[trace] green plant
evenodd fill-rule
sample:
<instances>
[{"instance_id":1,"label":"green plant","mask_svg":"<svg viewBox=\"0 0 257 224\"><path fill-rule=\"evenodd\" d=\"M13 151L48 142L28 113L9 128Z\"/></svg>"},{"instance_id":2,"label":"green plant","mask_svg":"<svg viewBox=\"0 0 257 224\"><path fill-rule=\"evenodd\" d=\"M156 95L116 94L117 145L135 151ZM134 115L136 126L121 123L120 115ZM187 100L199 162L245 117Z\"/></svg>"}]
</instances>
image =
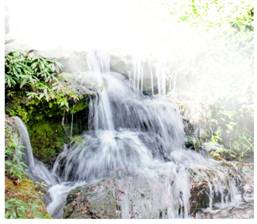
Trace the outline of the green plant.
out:
<instances>
[{"instance_id":1,"label":"green plant","mask_svg":"<svg viewBox=\"0 0 257 224\"><path fill-rule=\"evenodd\" d=\"M25 53L14 51L6 55L5 60L5 70L6 92L6 110L9 115L14 116L19 116L27 123L33 120L42 120L43 117L48 117L63 116L64 112L69 112L72 108L72 114L78 109L73 106L84 96L80 96L69 87L66 82L62 81L59 75L62 66L57 62L37 55L32 51Z\"/></svg>"},{"instance_id":2,"label":"green plant","mask_svg":"<svg viewBox=\"0 0 257 224\"><path fill-rule=\"evenodd\" d=\"M6 55L5 60L5 78L6 84L9 88L13 88L17 87L22 88L24 87L32 91L37 86L45 87L47 83L51 83L56 81L56 75L60 72L60 68L61 68L60 64L52 60L32 54L33 50L26 53L15 51Z\"/></svg>"},{"instance_id":3,"label":"green plant","mask_svg":"<svg viewBox=\"0 0 257 224\"><path fill-rule=\"evenodd\" d=\"M224 1L218 0L204 0L206 1L198 0L191 0L191 5L190 2L181 0L180 2L176 4L171 4L170 8L172 14L179 17L179 21L186 22L193 24L197 24L203 26L208 29L208 28L219 27L220 30L223 25L227 32L227 25L233 27L236 31L243 32L253 31L254 27L253 25L254 15L253 1L251 0L238 1L228 0ZM175 8L176 6L180 8Z\"/></svg>"},{"instance_id":4,"label":"green plant","mask_svg":"<svg viewBox=\"0 0 257 224\"><path fill-rule=\"evenodd\" d=\"M29 206L27 203L19 199L15 198L9 198L9 199L5 201L5 217L9 219L22 218L26 218L26 214L28 210Z\"/></svg>"},{"instance_id":5,"label":"green plant","mask_svg":"<svg viewBox=\"0 0 257 224\"><path fill-rule=\"evenodd\" d=\"M211 138L211 142L214 143L220 143L222 140L222 135L221 137L222 132L220 128L216 128L218 129L212 134Z\"/></svg>"},{"instance_id":6,"label":"green plant","mask_svg":"<svg viewBox=\"0 0 257 224\"><path fill-rule=\"evenodd\" d=\"M239 158L242 160L246 158L248 158L253 157L254 143L254 139L252 134L245 130L236 130L236 137L231 143L231 148L236 152L237 152Z\"/></svg>"},{"instance_id":7,"label":"green plant","mask_svg":"<svg viewBox=\"0 0 257 224\"><path fill-rule=\"evenodd\" d=\"M26 166L24 162L22 161L23 159L23 146L20 144L18 136L16 133L10 133L11 131L7 129L9 132L8 142L6 143L5 150L5 171L7 175L13 179L21 179L25 177L26 176L25 171Z\"/></svg>"},{"instance_id":8,"label":"green plant","mask_svg":"<svg viewBox=\"0 0 257 224\"><path fill-rule=\"evenodd\" d=\"M5 218L9 219L26 218L32 218L30 217L39 218L49 218L48 214L43 213L39 204L34 201L29 201L29 202L22 200L18 198L10 198L5 201Z\"/></svg>"},{"instance_id":9,"label":"green plant","mask_svg":"<svg viewBox=\"0 0 257 224\"><path fill-rule=\"evenodd\" d=\"M254 112L253 107L251 104L248 105L233 101L233 105L229 99L225 100L220 99L217 103L209 108L206 117L204 122L203 120L205 132L207 133L205 137L206 141L210 141L213 143L218 143L224 146L223 148L227 150L219 150L219 154L228 154L230 151L231 157L235 158L235 157L239 160L244 160L252 157L253 153L254 145L253 116Z\"/></svg>"}]
</instances>

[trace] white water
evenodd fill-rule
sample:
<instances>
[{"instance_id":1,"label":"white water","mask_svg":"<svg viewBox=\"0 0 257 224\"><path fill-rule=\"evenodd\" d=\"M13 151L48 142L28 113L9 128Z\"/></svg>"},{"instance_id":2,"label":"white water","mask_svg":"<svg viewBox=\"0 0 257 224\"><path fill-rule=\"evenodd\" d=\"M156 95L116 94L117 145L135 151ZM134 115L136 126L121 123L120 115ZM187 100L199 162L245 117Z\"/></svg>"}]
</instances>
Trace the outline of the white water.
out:
<instances>
[{"instance_id":1,"label":"white water","mask_svg":"<svg viewBox=\"0 0 257 224\"><path fill-rule=\"evenodd\" d=\"M215 195L221 195L221 205L236 204L240 202L239 193L234 178L229 176L224 168L219 163L184 148L184 136L183 123L178 108L165 97L166 89L166 83L163 79L166 71L156 71L158 91L156 96L146 96L142 94L143 85L139 80L143 80L140 69L138 67L130 80L125 79L122 75L110 71L109 59L107 55L94 52L89 54L87 61L90 71L84 75L92 77L97 84L97 90L90 103L89 130L82 135L83 141L64 148L63 152L57 157L51 173L40 163L33 162L32 150L26 128L17 117L16 122L19 126L20 133L26 133L21 136L25 141L28 157L28 164L34 175L43 179L50 185L49 193L52 200L48 206L48 212L55 217L62 217L62 208L65 202L68 192L78 186L110 176L122 178L127 177L139 176L142 182L150 183L149 200L141 202L137 197L134 202L135 206L142 213L141 217L150 217L161 209L167 208L164 218L188 217L190 208L190 191L193 182L188 170L193 170L209 184L209 210L213 209L214 205L213 199ZM130 217L128 206L131 198L126 198L121 202L122 218ZM127 186L128 191L134 187Z\"/></svg>"}]
</instances>

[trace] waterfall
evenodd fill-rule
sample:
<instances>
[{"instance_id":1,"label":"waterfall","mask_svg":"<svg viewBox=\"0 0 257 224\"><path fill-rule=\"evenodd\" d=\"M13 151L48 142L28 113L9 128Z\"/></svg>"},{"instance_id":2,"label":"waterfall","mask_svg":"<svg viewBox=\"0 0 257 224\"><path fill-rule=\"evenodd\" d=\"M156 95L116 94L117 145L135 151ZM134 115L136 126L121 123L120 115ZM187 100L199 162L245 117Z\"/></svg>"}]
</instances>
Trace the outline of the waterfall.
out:
<instances>
[{"instance_id":1,"label":"waterfall","mask_svg":"<svg viewBox=\"0 0 257 224\"><path fill-rule=\"evenodd\" d=\"M165 97L166 92L165 69L160 65L155 68L155 76L157 80L157 95L147 96L143 94L143 73L141 64L136 64L134 73L129 75L132 80L128 80L120 74L110 71L109 57L103 54L93 53L88 56L88 62L90 70L87 74L98 80L96 95L91 98L90 106L89 127L90 131L85 132L82 136L83 140L68 147L60 153L55 162L53 172L65 182L79 183L83 182L90 183L112 175L120 178L128 176L140 176L140 181L154 184L150 196L152 204L145 204L149 210L141 207L141 202L135 201L136 206L151 217L151 213L164 207L168 208L165 216L169 218L180 217L188 217L190 208L189 201L192 182L187 170L194 169L206 169L218 179L214 182L204 170L201 175L208 181L210 191L209 195L210 209L212 209L214 195L224 194L220 186L229 184L232 189L235 185L232 179L223 174L225 172L219 164L213 160L204 158L200 154L184 149L184 129L182 118L176 105ZM123 213L122 218L130 217L126 207L130 199L126 199L121 205ZM236 199L237 192L229 189L230 202ZM152 74L152 89L154 80Z\"/></svg>"},{"instance_id":2,"label":"waterfall","mask_svg":"<svg viewBox=\"0 0 257 224\"><path fill-rule=\"evenodd\" d=\"M27 163L30 170L32 171L34 169L35 163L33 155L32 147L30 141L29 135L25 124L23 122L19 117L14 117L14 120L20 135L21 143L25 148L26 149L25 154L25 159Z\"/></svg>"},{"instance_id":3,"label":"waterfall","mask_svg":"<svg viewBox=\"0 0 257 224\"><path fill-rule=\"evenodd\" d=\"M129 80L132 87L136 90L142 93L147 88L152 95L153 97L154 95L161 96L165 96L171 88L171 86L168 82L170 81L167 74L168 68L167 64L169 64L164 60L160 60L156 62L143 61L138 59L133 61L133 75L129 74ZM144 81L149 75L149 81L148 85L144 83Z\"/></svg>"},{"instance_id":4,"label":"waterfall","mask_svg":"<svg viewBox=\"0 0 257 224\"><path fill-rule=\"evenodd\" d=\"M58 177L57 177L51 173L43 163L35 158L34 159L33 152L29 136L28 131L25 124L23 122L19 117L13 117L19 133L20 137L21 144L24 146L25 150L25 161L27 165L28 170L28 174L32 179L37 180L42 180L49 185L56 184L58 181Z\"/></svg>"},{"instance_id":5,"label":"waterfall","mask_svg":"<svg viewBox=\"0 0 257 224\"><path fill-rule=\"evenodd\" d=\"M185 149L184 144L185 135L182 119L178 107L165 96L166 90L165 68L160 65L151 74L151 92L154 93L154 83L157 79L157 94L150 96L143 95L143 75L141 66L137 64L134 73L129 75L130 81L118 73L110 72L110 60L107 54L96 52L91 52L87 59L89 71L83 75L94 78L96 85L95 95L91 97L89 117L89 130L82 134L83 140L64 147L64 149L58 156L51 171L46 172L43 166L36 170L44 170L50 178L46 178L52 187L48 190L52 200L48 207L49 213L56 217L62 217L62 210L67 194L76 187L97 181L107 177L117 177L119 181L128 178L133 178L131 184L126 185L128 192L145 184L150 186L148 193L148 199L134 198L134 205L140 212L142 217L187 218L190 214L190 203L191 189L193 182L190 172L194 171L208 183L209 191L209 209L214 209L214 196L221 195L221 205L238 202L238 192L235 181L217 161L204 157L198 153ZM33 156L28 134L20 119L16 118L26 148L29 166L31 170L38 164ZM128 206L131 200L129 196L121 202L122 218L130 217ZM33 175L40 176L38 171ZM163 208L167 209L159 215Z\"/></svg>"}]
</instances>

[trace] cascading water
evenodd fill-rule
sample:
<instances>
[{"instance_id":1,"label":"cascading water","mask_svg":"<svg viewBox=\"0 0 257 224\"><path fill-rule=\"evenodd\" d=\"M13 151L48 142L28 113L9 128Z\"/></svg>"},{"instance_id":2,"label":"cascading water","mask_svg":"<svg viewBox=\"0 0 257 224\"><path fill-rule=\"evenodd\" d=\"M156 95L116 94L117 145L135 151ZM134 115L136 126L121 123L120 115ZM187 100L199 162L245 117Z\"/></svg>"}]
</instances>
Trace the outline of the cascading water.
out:
<instances>
[{"instance_id":1,"label":"cascading water","mask_svg":"<svg viewBox=\"0 0 257 224\"><path fill-rule=\"evenodd\" d=\"M171 90L171 79L167 77L168 68L167 64L169 64L164 60L160 60L156 62L142 61L138 59L134 61L133 66L133 72L129 72L129 80L132 88L133 88L137 91L143 93L145 85L144 81L147 75L149 75L149 80L148 87L146 87L150 90L149 92L152 96L156 95L161 96L165 96L167 93L170 88Z\"/></svg>"},{"instance_id":2,"label":"cascading water","mask_svg":"<svg viewBox=\"0 0 257 224\"><path fill-rule=\"evenodd\" d=\"M18 117L13 117L20 135L21 143L24 147L26 149L25 152L25 158L24 158L27 164L28 169L28 173L31 178L45 181L48 185L56 184L58 181L58 177L51 173L43 163L35 158L34 159L32 148L30 141L29 135L26 127L22 120Z\"/></svg>"},{"instance_id":3,"label":"cascading water","mask_svg":"<svg viewBox=\"0 0 257 224\"><path fill-rule=\"evenodd\" d=\"M159 218L160 214L155 212L166 208L165 213L160 216L165 218L188 217L190 213L190 201L192 182L190 172L195 171L207 181L209 188L209 210L214 207L214 196L220 195L220 204L239 203L240 197L236 180L225 172L223 167L216 161L206 158L199 154L184 148L184 126L178 108L164 96L166 85L163 79L163 70L159 79L158 96L146 96L142 94L141 78L139 69L134 75L134 81L125 79L122 75L110 71L110 60L105 54L91 53L88 57L88 66L90 70L85 76L92 77L97 83L97 90L90 103L89 130L82 135L83 140L65 147L63 151L57 158L50 174L51 178L46 180L51 185L49 192L52 200L48 206L49 213L56 217L62 217L62 210L67 194L73 189L79 186L94 182L107 177L115 177L120 180L131 177L134 182L127 186L128 193L134 187L140 186L142 182L146 183L151 187L148 193L149 198L144 200L134 197L134 205L140 212L139 217ZM121 203L121 218L130 218L128 205L131 198L127 197ZM25 143L27 147L29 167L33 168L33 157L30 144ZM16 117L16 122L21 126L21 121ZM20 132L24 133L24 126ZM152 80L152 93L153 91L153 78ZM40 176L39 172L34 176Z\"/></svg>"}]
</instances>

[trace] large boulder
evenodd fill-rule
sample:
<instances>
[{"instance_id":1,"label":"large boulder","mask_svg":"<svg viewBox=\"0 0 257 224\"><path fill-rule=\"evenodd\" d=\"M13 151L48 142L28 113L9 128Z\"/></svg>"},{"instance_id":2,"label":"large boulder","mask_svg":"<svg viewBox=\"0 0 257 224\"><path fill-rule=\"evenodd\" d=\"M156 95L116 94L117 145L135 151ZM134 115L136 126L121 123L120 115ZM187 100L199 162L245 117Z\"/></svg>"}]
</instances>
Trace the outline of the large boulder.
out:
<instances>
[{"instance_id":1,"label":"large boulder","mask_svg":"<svg viewBox=\"0 0 257 224\"><path fill-rule=\"evenodd\" d=\"M184 211L186 208L180 205L176 198L173 194L176 188L176 183L171 180L177 180L172 177L166 182L163 182L165 178L156 180L140 175L135 175L118 178L114 177L106 178L93 183L78 187L69 193L64 208L64 218L157 218L168 218L180 216L185 217ZM219 177L215 170L204 169L188 170L191 181L191 185L189 201L189 216L196 217L209 217L211 213L205 213L210 209L214 213L219 213L219 207L216 207L216 203L228 201L236 195L229 194L229 183L224 183L222 187L222 194L217 191L218 183L214 183ZM223 164L224 171L237 185L242 195L242 205L248 208L250 215L252 207L245 196L249 194L250 188L248 185L253 185L242 178L241 173L231 164ZM170 194L167 190L168 184L172 187L175 187ZM230 217L229 212L226 216ZM231 214L232 219L235 216Z\"/></svg>"},{"instance_id":2,"label":"large boulder","mask_svg":"<svg viewBox=\"0 0 257 224\"><path fill-rule=\"evenodd\" d=\"M120 216L118 208L116 190L115 185L115 181L112 179L106 179L99 182L95 184L85 185L87 186L77 188L70 193L67 198L66 205L64 209L64 218L119 218Z\"/></svg>"},{"instance_id":3,"label":"large boulder","mask_svg":"<svg viewBox=\"0 0 257 224\"><path fill-rule=\"evenodd\" d=\"M163 218L167 217L168 204L167 195L165 194L158 194L159 191L164 191L164 186L157 181L155 182L150 181L146 178L138 176L126 176L128 177L116 178L106 178L95 183L79 187L69 193L64 210L63 218Z\"/></svg>"}]
</instances>

